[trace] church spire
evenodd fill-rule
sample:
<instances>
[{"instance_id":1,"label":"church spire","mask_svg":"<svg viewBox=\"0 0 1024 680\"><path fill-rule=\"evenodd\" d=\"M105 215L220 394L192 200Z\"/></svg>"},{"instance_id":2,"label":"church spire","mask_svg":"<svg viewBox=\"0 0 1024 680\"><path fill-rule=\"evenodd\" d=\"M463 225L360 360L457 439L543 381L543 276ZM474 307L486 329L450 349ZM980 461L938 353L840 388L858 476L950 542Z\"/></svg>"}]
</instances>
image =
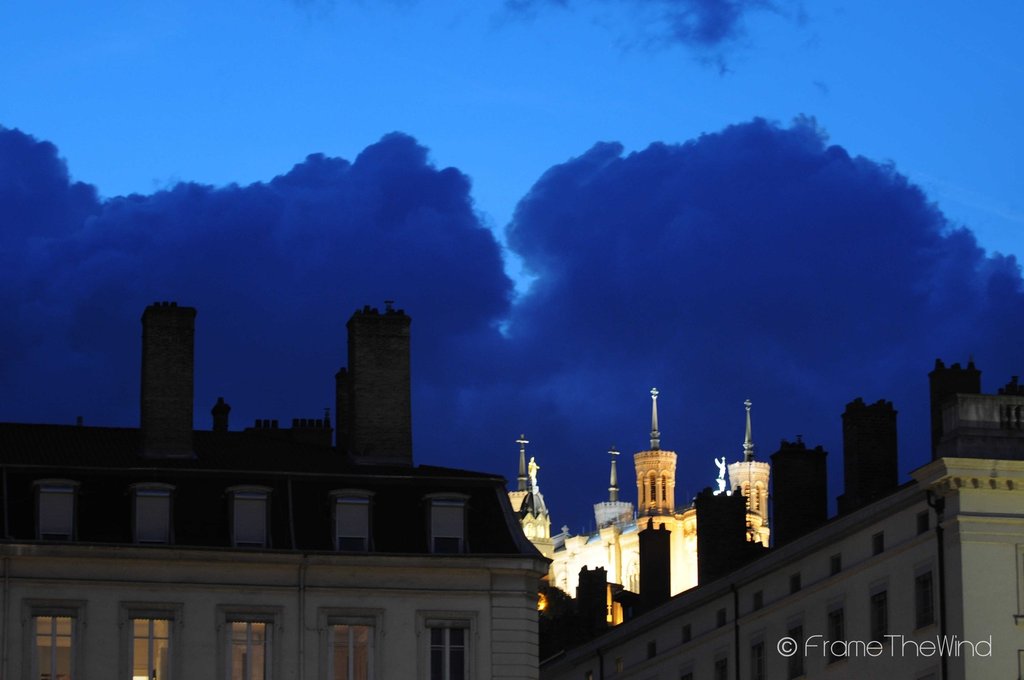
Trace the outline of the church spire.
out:
<instances>
[{"instance_id":1,"label":"church spire","mask_svg":"<svg viewBox=\"0 0 1024 680\"><path fill-rule=\"evenodd\" d=\"M515 442L520 445L519 458L518 483L518 491L527 491L527 470L525 452L525 446L530 442L525 439L525 435L521 434L519 439Z\"/></svg>"},{"instance_id":2,"label":"church spire","mask_svg":"<svg viewBox=\"0 0 1024 680\"><path fill-rule=\"evenodd\" d=\"M743 446L744 457L744 461L752 461L754 458L754 445L752 439L751 416L751 409L752 403L748 398L744 403L746 414L746 421L745 438Z\"/></svg>"},{"instance_id":3,"label":"church spire","mask_svg":"<svg viewBox=\"0 0 1024 680\"><path fill-rule=\"evenodd\" d=\"M617 477L616 460L617 456L621 454L613 445L608 452L611 457L610 486L609 487L609 502L617 502L619 499L619 489Z\"/></svg>"},{"instance_id":4,"label":"church spire","mask_svg":"<svg viewBox=\"0 0 1024 680\"><path fill-rule=\"evenodd\" d=\"M652 401L652 420L650 438L650 444L651 450L660 450L660 432L658 428L657 398L659 393L656 387L655 387L650 390Z\"/></svg>"}]
</instances>

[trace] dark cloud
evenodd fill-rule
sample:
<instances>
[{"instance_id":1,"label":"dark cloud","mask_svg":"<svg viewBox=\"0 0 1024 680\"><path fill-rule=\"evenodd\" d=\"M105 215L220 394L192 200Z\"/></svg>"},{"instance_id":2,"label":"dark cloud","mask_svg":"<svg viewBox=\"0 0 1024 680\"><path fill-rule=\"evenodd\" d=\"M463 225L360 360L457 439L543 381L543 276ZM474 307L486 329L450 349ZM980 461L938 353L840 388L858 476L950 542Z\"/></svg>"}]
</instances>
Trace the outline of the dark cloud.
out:
<instances>
[{"instance_id":1,"label":"dark cloud","mask_svg":"<svg viewBox=\"0 0 1024 680\"><path fill-rule=\"evenodd\" d=\"M754 431L760 457L771 454L780 438L799 435L830 450L834 496L839 493L840 412L852 398L892 399L899 411L903 473L927 459L927 373L936 357L962 362L974 354L990 391L1022 367L1018 341L1024 332L1024 288L1015 258L985 255L969 231L951 225L923 193L892 168L830 146L811 118L783 127L759 119L678 145L657 144L632 154L606 142L546 172L520 202L508 231L510 244L536 278L528 293L512 304L498 246L474 213L468 179L457 170L432 167L426 149L405 135L389 135L350 161L315 154L271 182L217 188L185 183L157 193L99 201L91 187L71 181L53 146L8 129L0 131L0 206L3 258L0 329L2 420L28 421L133 424L137 419L139 315L152 300L171 299L197 306L197 425L208 427L207 410L219 394L232 403L235 428L259 418L312 417L333 403L333 373L344 360L344 322L355 307L392 297L413 316L414 426L417 461L515 474L517 434L525 432L541 466L540 481L558 524L582 527L607 488L607 448L614 443L627 455L647 445L650 386L660 387L662 444L679 452L678 503L714 480L714 456L741 454L744 398L754 400Z\"/></svg>"},{"instance_id":2,"label":"dark cloud","mask_svg":"<svg viewBox=\"0 0 1024 680\"><path fill-rule=\"evenodd\" d=\"M4 399L3 419L70 422L81 413L90 424L135 424L137 414L139 316L147 303L168 298L197 307L197 424L207 426L207 409L221 393L234 405L237 427L256 417L314 417L333 404L333 374L344 361L344 323L355 308L392 298L415 316L417 378L434 390L473 363L456 352L462 345L483 347L498 340L497 323L507 315L511 284L503 272L499 247L473 211L468 178L456 170L432 167L425 149L408 136L392 134L366 149L352 162L315 154L270 182L218 188L186 183L148 196L134 195L97 203L92 188L71 182L52 145L36 142L16 131L0 130L0 209L9 267L4 272L1 350L5 360L0 379L0 394L20 396L17 400Z\"/></svg>"},{"instance_id":3,"label":"dark cloud","mask_svg":"<svg viewBox=\"0 0 1024 680\"><path fill-rule=\"evenodd\" d=\"M602 453L613 440L630 452L644 446L648 387L661 387L663 444L681 453L679 487L694 492L713 481L712 456L740 454L744 398L752 398L761 454L768 456L781 437L800 435L831 450L834 470L840 461L839 412L855 397L892 399L901 413L903 471L923 463L926 456L927 373L936 357L964 361L972 352L989 375L988 389L1002 385L1022 359L1016 341L1024 330L1024 299L1019 268L1014 258L987 257L967 230L953 228L924 194L893 169L829 145L810 118L785 129L760 119L679 145L656 144L626 156L618 144L597 144L583 155L549 170L519 204L509 231L510 244L537 279L529 294L514 309L508 332L522 354L537 358L544 385L537 392L565 396L543 404L536 418L556 422L564 430L542 434L555 439L557 451L543 451L550 464L546 480L581 478L579 456L589 457L600 470L586 477L592 500L599 500L605 469ZM576 440L566 445L565 431Z\"/></svg>"},{"instance_id":4,"label":"dark cloud","mask_svg":"<svg viewBox=\"0 0 1024 680\"><path fill-rule=\"evenodd\" d=\"M734 41L745 33L745 17L754 11L770 11L782 14L792 8L798 17L802 17L802 11L797 3L766 0L617 0L615 4L622 6L633 17L638 27L655 40L678 43L699 48L710 48L719 47ZM513 12L535 15L543 8L552 6L568 8L587 4L566 0L505 0L505 8Z\"/></svg>"}]
</instances>

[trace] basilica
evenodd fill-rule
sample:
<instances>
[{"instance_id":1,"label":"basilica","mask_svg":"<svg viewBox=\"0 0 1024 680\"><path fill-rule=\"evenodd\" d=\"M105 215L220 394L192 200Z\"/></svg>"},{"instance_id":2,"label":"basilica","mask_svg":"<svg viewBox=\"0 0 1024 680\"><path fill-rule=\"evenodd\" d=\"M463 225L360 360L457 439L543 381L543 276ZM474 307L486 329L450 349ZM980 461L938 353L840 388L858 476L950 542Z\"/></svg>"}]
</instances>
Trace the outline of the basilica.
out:
<instances>
[{"instance_id":1,"label":"basilica","mask_svg":"<svg viewBox=\"0 0 1024 680\"><path fill-rule=\"evenodd\" d=\"M554 536L550 531L551 519L537 480L539 467L532 456L527 464L526 447L529 442L522 435L516 443L519 444L519 471L516 490L508 493L526 536L544 556L551 560L547 583L574 598L580 585L581 573L602 569L608 585L607 623L614 625L623 621L622 599L628 599L628 592L640 596L645 585L641 581L641 536L646 531L668 531L668 595L674 595L698 585L697 508L695 503L679 508L675 504L677 453L662 448L658 423L658 389L651 388L651 431L649 449L636 452L633 457L638 505L620 499L617 460L620 452L614 449L610 451L610 480L607 500L594 504L595 532L571 536L567 526ZM713 496L742 496L745 502L746 541L766 548L769 546L768 501L770 463L755 460L748 400L745 402L746 426L742 457L728 464L725 457L714 460L720 470ZM616 594L627 591L627 598L618 597Z\"/></svg>"}]
</instances>

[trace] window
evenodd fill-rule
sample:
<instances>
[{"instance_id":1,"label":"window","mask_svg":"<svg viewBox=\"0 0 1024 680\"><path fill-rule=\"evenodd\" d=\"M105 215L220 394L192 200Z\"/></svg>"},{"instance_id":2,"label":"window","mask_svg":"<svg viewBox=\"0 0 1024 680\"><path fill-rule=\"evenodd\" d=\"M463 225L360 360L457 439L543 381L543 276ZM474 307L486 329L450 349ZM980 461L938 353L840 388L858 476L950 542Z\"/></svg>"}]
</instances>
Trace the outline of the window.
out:
<instances>
[{"instance_id":1,"label":"window","mask_svg":"<svg viewBox=\"0 0 1024 680\"><path fill-rule=\"evenodd\" d=\"M216 609L218 625L218 660L224 677L228 680L270 680L277 675L280 668L280 661L275 655L275 643L283 637L279 622L283 615L282 607L218 605Z\"/></svg>"},{"instance_id":2,"label":"window","mask_svg":"<svg viewBox=\"0 0 1024 680\"><path fill-rule=\"evenodd\" d=\"M714 680L728 680L728 658L720 658L715 660L714 665L714 671L713 676Z\"/></svg>"},{"instance_id":3,"label":"window","mask_svg":"<svg viewBox=\"0 0 1024 680\"><path fill-rule=\"evenodd\" d=\"M364 552L370 549L370 502L373 494L367 492L342 490L332 494L334 501L334 544L337 551Z\"/></svg>"},{"instance_id":4,"label":"window","mask_svg":"<svg viewBox=\"0 0 1024 680\"><path fill-rule=\"evenodd\" d=\"M465 551L465 505L468 497L464 496L445 495L428 497L430 504L430 525L431 551L435 553L460 553Z\"/></svg>"},{"instance_id":5,"label":"window","mask_svg":"<svg viewBox=\"0 0 1024 680\"><path fill-rule=\"evenodd\" d=\"M374 631L372 626L364 624L337 623L329 626L328 680L373 680L374 643Z\"/></svg>"},{"instance_id":6,"label":"window","mask_svg":"<svg viewBox=\"0 0 1024 680\"><path fill-rule=\"evenodd\" d=\"M44 540L71 540L74 536L74 525L77 482L62 480L43 480L36 483L37 503L37 538Z\"/></svg>"},{"instance_id":7,"label":"window","mask_svg":"<svg viewBox=\"0 0 1024 680\"><path fill-rule=\"evenodd\" d=\"M615 660L615 673L622 673L624 669L624 661L622 657L617 657Z\"/></svg>"},{"instance_id":8,"label":"window","mask_svg":"<svg viewBox=\"0 0 1024 680\"><path fill-rule=\"evenodd\" d=\"M870 595L870 631L872 640L882 641L888 632L887 591L883 590Z\"/></svg>"},{"instance_id":9,"label":"window","mask_svg":"<svg viewBox=\"0 0 1024 680\"><path fill-rule=\"evenodd\" d=\"M647 644L647 658L650 659L655 657L657 653L657 648L656 641L651 640Z\"/></svg>"},{"instance_id":10,"label":"window","mask_svg":"<svg viewBox=\"0 0 1024 680\"><path fill-rule=\"evenodd\" d=\"M133 680L170 680L170 655L171 621L167 619L155 618L131 618L132 630L131 663Z\"/></svg>"},{"instance_id":11,"label":"window","mask_svg":"<svg viewBox=\"0 0 1024 680\"><path fill-rule=\"evenodd\" d=\"M122 635L121 645L123 651L120 661L120 670L116 677L137 680L169 680L174 677L180 677L180 669L175 666L181 660L176 658L175 644L179 637L179 629L175 627L181 622L183 605L164 602L153 603L143 602L121 602L118 624Z\"/></svg>"},{"instance_id":12,"label":"window","mask_svg":"<svg viewBox=\"0 0 1024 680\"><path fill-rule=\"evenodd\" d=\"M75 632L75 618L69 615L38 615L32 617L35 636L31 675L32 680L72 680L75 676L75 648L77 644Z\"/></svg>"},{"instance_id":13,"label":"window","mask_svg":"<svg viewBox=\"0 0 1024 680\"><path fill-rule=\"evenodd\" d=\"M790 594L798 592L801 588L801 577L800 572L790 575Z\"/></svg>"},{"instance_id":14,"label":"window","mask_svg":"<svg viewBox=\"0 0 1024 680\"><path fill-rule=\"evenodd\" d=\"M766 667L765 646L763 641L759 641L751 645L750 652L750 680L766 680Z\"/></svg>"},{"instance_id":15,"label":"window","mask_svg":"<svg viewBox=\"0 0 1024 680\"><path fill-rule=\"evenodd\" d=\"M835 575L839 574L842 568L842 558L841 554L835 554L830 557L830 575Z\"/></svg>"},{"instance_id":16,"label":"window","mask_svg":"<svg viewBox=\"0 0 1024 680\"><path fill-rule=\"evenodd\" d=\"M584 675L584 680L594 680L594 675L592 671L586 671Z\"/></svg>"},{"instance_id":17,"label":"window","mask_svg":"<svg viewBox=\"0 0 1024 680\"><path fill-rule=\"evenodd\" d=\"M690 642L692 638L691 625L689 624L684 624L682 627L682 633L681 642L684 643Z\"/></svg>"},{"instance_id":18,"label":"window","mask_svg":"<svg viewBox=\"0 0 1024 680\"><path fill-rule=\"evenodd\" d=\"M726 610L723 608L719 608L716 613L716 627L722 627L726 625Z\"/></svg>"},{"instance_id":19,"label":"window","mask_svg":"<svg viewBox=\"0 0 1024 680\"><path fill-rule=\"evenodd\" d=\"M928 571L915 576L915 627L920 628L934 623L934 602L932 572Z\"/></svg>"},{"instance_id":20,"label":"window","mask_svg":"<svg viewBox=\"0 0 1024 680\"><path fill-rule=\"evenodd\" d=\"M269 662L272 627L265 621L248 620L242 621L233 620L228 622L230 632L228 680L270 680Z\"/></svg>"},{"instance_id":21,"label":"window","mask_svg":"<svg viewBox=\"0 0 1024 680\"><path fill-rule=\"evenodd\" d=\"M267 520L269 489L261 487L236 487L229 490L232 503L232 544L237 547L268 547Z\"/></svg>"},{"instance_id":22,"label":"window","mask_svg":"<svg viewBox=\"0 0 1024 680\"><path fill-rule=\"evenodd\" d=\"M925 510L918 513L916 517L916 523L917 535L925 534L930 528L930 519L928 510Z\"/></svg>"},{"instance_id":23,"label":"window","mask_svg":"<svg viewBox=\"0 0 1024 680\"><path fill-rule=\"evenodd\" d=\"M879 532L872 535L872 554L877 555L881 554L884 550L884 532Z\"/></svg>"},{"instance_id":24,"label":"window","mask_svg":"<svg viewBox=\"0 0 1024 680\"><path fill-rule=\"evenodd\" d=\"M174 487L168 485L145 484L133 486L134 506L133 526L134 530L134 539L136 543L150 543L165 544L171 542L171 495Z\"/></svg>"},{"instance_id":25,"label":"window","mask_svg":"<svg viewBox=\"0 0 1024 680\"><path fill-rule=\"evenodd\" d=\"M804 674L803 651L803 636L802 625L797 625L790 628L787 635L796 643L794 647L798 652L787 658L787 678L791 679L800 677Z\"/></svg>"},{"instance_id":26,"label":"window","mask_svg":"<svg viewBox=\"0 0 1024 680\"><path fill-rule=\"evenodd\" d=\"M464 680L468 679L467 637L467 625L451 622L441 625L433 625L429 627L429 680Z\"/></svg>"},{"instance_id":27,"label":"window","mask_svg":"<svg viewBox=\"0 0 1024 680\"><path fill-rule=\"evenodd\" d=\"M830 641L845 641L845 629L844 612L843 608L839 607L828 612L827 619L827 639ZM842 645L830 645L828 653L828 663L832 663L839 660L844 657L837 654L836 651L842 651Z\"/></svg>"},{"instance_id":28,"label":"window","mask_svg":"<svg viewBox=\"0 0 1024 680\"><path fill-rule=\"evenodd\" d=\"M752 606L755 611L763 608L763 591L758 589L753 595L753 601Z\"/></svg>"},{"instance_id":29,"label":"window","mask_svg":"<svg viewBox=\"0 0 1024 680\"><path fill-rule=\"evenodd\" d=\"M686 672L682 674L681 673L680 680L693 680L693 676L692 672Z\"/></svg>"}]
</instances>

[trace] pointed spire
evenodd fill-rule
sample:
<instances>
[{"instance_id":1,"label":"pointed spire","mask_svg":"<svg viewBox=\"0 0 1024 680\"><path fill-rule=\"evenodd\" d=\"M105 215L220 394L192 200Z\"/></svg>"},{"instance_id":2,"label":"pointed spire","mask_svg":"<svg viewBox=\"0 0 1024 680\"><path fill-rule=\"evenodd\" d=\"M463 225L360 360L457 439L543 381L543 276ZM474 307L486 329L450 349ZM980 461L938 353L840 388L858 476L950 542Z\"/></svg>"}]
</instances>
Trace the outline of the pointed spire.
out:
<instances>
[{"instance_id":1,"label":"pointed spire","mask_svg":"<svg viewBox=\"0 0 1024 680\"><path fill-rule=\"evenodd\" d=\"M525 439L525 435L522 433L516 443L520 445L518 479L518 491L527 491L527 472L525 452L525 448L529 441Z\"/></svg>"},{"instance_id":2,"label":"pointed spire","mask_svg":"<svg viewBox=\"0 0 1024 680\"><path fill-rule=\"evenodd\" d=\"M620 453L613 444L611 448L608 452L611 457L610 486L609 487L609 502L617 502L619 499L619 489L617 477L616 458Z\"/></svg>"},{"instance_id":3,"label":"pointed spire","mask_svg":"<svg viewBox=\"0 0 1024 680\"><path fill-rule=\"evenodd\" d=\"M651 450L660 450L660 432L658 428L657 398L659 393L656 387L655 387L650 390L652 401L652 420L650 438L650 442Z\"/></svg>"},{"instance_id":4,"label":"pointed spire","mask_svg":"<svg viewBox=\"0 0 1024 680\"><path fill-rule=\"evenodd\" d=\"M751 409L752 403L748 398L744 403L746 414L746 423L745 438L743 446L744 457L744 461L752 461L754 458L754 445L752 439L751 416Z\"/></svg>"}]
</instances>

